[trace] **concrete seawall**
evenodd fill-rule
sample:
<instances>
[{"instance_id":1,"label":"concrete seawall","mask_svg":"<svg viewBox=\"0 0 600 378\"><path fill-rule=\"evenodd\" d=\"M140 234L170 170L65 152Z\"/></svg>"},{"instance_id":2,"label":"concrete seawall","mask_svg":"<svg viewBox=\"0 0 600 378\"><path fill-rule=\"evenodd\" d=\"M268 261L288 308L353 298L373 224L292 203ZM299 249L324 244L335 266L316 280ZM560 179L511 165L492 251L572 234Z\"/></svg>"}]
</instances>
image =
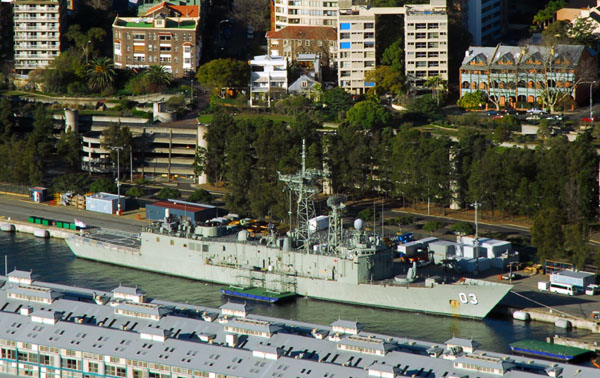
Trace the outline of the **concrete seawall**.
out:
<instances>
[{"instance_id":1,"label":"concrete seawall","mask_svg":"<svg viewBox=\"0 0 600 378\"><path fill-rule=\"evenodd\" d=\"M47 226L8 219L2 219L0 222L0 229L10 228L12 224L14 231L32 234L36 236L41 236L45 234L49 237L61 239L65 239L69 237L76 232L73 231L62 229L52 226Z\"/></svg>"},{"instance_id":2,"label":"concrete seawall","mask_svg":"<svg viewBox=\"0 0 600 378\"><path fill-rule=\"evenodd\" d=\"M571 316L563 313L550 310L543 310L535 308L529 308L519 309L511 308L507 311L512 315L516 311L522 311L528 313L531 321L536 321L556 324L556 320L565 320L569 321L572 327L575 328L588 330L596 334L600 333L600 326L596 320L579 317Z\"/></svg>"}]
</instances>

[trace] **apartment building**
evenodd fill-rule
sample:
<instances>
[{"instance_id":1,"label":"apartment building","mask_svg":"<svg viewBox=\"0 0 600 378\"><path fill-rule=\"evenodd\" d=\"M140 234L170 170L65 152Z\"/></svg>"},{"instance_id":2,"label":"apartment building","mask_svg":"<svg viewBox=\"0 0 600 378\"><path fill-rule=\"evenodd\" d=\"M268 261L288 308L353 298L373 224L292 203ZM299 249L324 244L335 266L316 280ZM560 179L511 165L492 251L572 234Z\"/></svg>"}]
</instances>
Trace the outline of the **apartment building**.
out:
<instances>
[{"instance_id":1,"label":"apartment building","mask_svg":"<svg viewBox=\"0 0 600 378\"><path fill-rule=\"evenodd\" d=\"M405 60L407 81L416 87L422 87L427 78L438 76L447 81L448 77L448 16L446 8L446 0L430 0L430 4L405 5Z\"/></svg>"},{"instance_id":2,"label":"apartment building","mask_svg":"<svg viewBox=\"0 0 600 378\"><path fill-rule=\"evenodd\" d=\"M59 54L61 49L61 37L66 25L66 0L15 0L13 9L14 31L14 67L17 74L27 75L32 70L48 66Z\"/></svg>"},{"instance_id":3,"label":"apartment building","mask_svg":"<svg viewBox=\"0 0 600 378\"><path fill-rule=\"evenodd\" d=\"M365 79L367 72L376 68L376 22L378 16L389 15L404 15L405 31L405 59L407 80L415 87L422 86L428 77L439 76L444 80L448 80L448 24L445 0L431 0L429 4L407 5L403 7L370 7L363 5L356 5L357 1L349 0L339 0L338 31L338 85L351 93L358 94L364 93L377 84Z\"/></svg>"},{"instance_id":4,"label":"apartment building","mask_svg":"<svg viewBox=\"0 0 600 378\"><path fill-rule=\"evenodd\" d=\"M473 39L472 43L477 46L494 44L502 34L504 19L503 5L506 0L463 0L461 6L461 11L463 19L463 24L471 34Z\"/></svg>"},{"instance_id":5,"label":"apartment building","mask_svg":"<svg viewBox=\"0 0 600 378\"><path fill-rule=\"evenodd\" d=\"M250 86L250 106L270 106L272 101L276 100L283 97L287 94L288 81L287 74L287 60L280 56L275 56L264 55L260 56L256 56L250 62L251 69Z\"/></svg>"},{"instance_id":6,"label":"apartment building","mask_svg":"<svg viewBox=\"0 0 600 378\"><path fill-rule=\"evenodd\" d=\"M507 46L499 45L495 47L485 47L471 46L465 54L460 70L460 95L479 90L485 93L491 101L501 106L507 106L515 108L525 108L528 104L541 104L543 100L543 92L547 91L565 94L572 104L589 100L589 83L597 77L596 69L597 57L591 54L584 46L574 45L557 45L552 48L543 46L530 45L524 46Z\"/></svg>"},{"instance_id":7,"label":"apartment building","mask_svg":"<svg viewBox=\"0 0 600 378\"><path fill-rule=\"evenodd\" d=\"M274 0L274 30L279 30L291 25L302 26L327 26L336 27L337 23L338 7L338 0Z\"/></svg>"},{"instance_id":8,"label":"apartment building","mask_svg":"<svg viewBox=\"0 0 600 378\"><path fill-rule=\"evenodd\" d=\"M200 61L202 45L200 31L200 10L198 6L181 6L164 2L149 9L142 18L122 17L117 17L113 24L113 30L114 64L116 68L146 68L152 65L163 65L176 79L196 71Z\"/></svg>"}]
</instances>

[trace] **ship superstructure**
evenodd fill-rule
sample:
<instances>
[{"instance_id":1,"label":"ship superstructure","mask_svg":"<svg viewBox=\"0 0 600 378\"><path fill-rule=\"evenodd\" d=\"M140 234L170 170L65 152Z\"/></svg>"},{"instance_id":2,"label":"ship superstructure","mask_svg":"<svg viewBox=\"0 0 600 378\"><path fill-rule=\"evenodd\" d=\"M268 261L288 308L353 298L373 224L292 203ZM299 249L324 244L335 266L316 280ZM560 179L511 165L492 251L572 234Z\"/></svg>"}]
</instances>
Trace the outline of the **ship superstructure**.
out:
<instances>
[{"instance_id":1,"label":"ship superstructure","mask_svg":"<svg viewBox=\"0 0 600 378\"><path fill-rule=\"evenodd\" d=\"M233 231L228 227L209 224L193 225L188 221L166 220L145 228L141 233L138 242L135 237L129 245L124 245L122 237L101 240L97 234L76 235L66 240L75 255L88 259L204 281L248 287L260 287L278 292L294 292L300 295L327 300L371 306L473 318L484 318L509 291L512 286L473 279L464 279L457 282L448 282L443 278L430 278L421 282L400 284L392 280L397 273L394 269L393 252L383 242L383 236L365 231L362 221L357 219L351 229L344 229L341 217L345 198L338 196L330 198L328 204L331 209L328 234L321 237L309 229L308 221L312 214L310 198L316 193L315 179L325 176L323 172L307 169L303 163L302 171L295 175L280 175L297 197L298 229L279 236L272 226L266 236L254 237L246 230Z\"/></svg>"},{"instance_id":2,"label":"ship superstructure","mask_svg":"<svg viewBox=\"0 0 600 378\"><path fill-rule=\"evenodd\" d=\"M359 322L340 319L327 326L254 315L245 304L227 302L218 309L151 299L139 288L119 286L110 292L39 282L32 279L30 272L14 271L5 276L0 276L0 374L39 378L78 377L119 378L280 377L395 377L403 376L452 377L492 377L503 376L515 378L540 377L597 377L597 369L507 355L481 350L474 340L454 337L442 343L434 343L367 332Z\"/></svg>"}]
</instances>

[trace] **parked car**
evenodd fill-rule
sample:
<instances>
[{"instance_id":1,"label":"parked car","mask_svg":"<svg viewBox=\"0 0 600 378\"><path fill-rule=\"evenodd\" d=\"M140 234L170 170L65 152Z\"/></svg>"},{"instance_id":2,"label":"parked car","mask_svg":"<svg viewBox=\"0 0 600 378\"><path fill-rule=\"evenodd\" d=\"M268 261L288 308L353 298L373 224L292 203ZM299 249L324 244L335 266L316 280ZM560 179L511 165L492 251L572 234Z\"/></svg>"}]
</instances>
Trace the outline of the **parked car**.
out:
<instances>
[{"instance_id":1,"label":"parked car","mask_svg":"<svg viewBox=\"0 0 600 378\"><path fill-rule=\"evenodd\" d=\"M502 280L517 280L523 277L519 274L515 273L507 273L502 275Z\"/></svg>"},{"instance_id":2,"label":"parked car","mask_svg":"<svg viewBox=\"0 0 600 378\"><path fill-rule=\"evenodd\" d=\"M552 114L554 115L550 115L546 118L549 120L561 121L563 120L563 116L558 114Z\"/></svg>"},{"instance_id":3,"label":"parked car","mask_svg":"<svg viewBox=\"0 0 600 378\"><path fill-rule=\"evenodd\" d=\"M589 123L593 123L597 122L597 118L595 116L593 117L585 117L581 119L582 122Z\"/></svg>"},{"instance_id":4,"label":"parked car","mask_svg":"<svg viewBox=\"0 0 600 378\"><path fill-rule=\"evenodd\" d=\"M497 116L498 114L498 112L494 110L488 110L487 113L488 116Z\"/></svg>"},{"instance_id":5,"label":"parked car","mask_svg":"<svg viewBox=\"0 0 600 378\"><path fill-rule=\"evenodd\" d=\"M595 284L592 284L588 285L585 291L585 294L588 295L592 296L597 294L600 293L600 286Z\"/></svg>"},{"instance_id":6,"label":"parked car","mask_svg":"<svg viewBox=\"0 0 600 378\"><path fill-rule=\"evenodd\" d=\"M533 114L535 115L530 115L525 118L527 122L528 121L536 123L540 121L541 120L541 116L537 114Z\"/></svg>"},{"instance_id":7,"label":"parked car","mask_svg":"<svg viewBox=\"0 0 600 378\"><path fill-rule=\"evenodd\" d=\"M532 108L526 111L528 112L526 113L531 114L538 114L538 115L546 113L547 112L543 109L537 108Z\"/></svg>"}]
</instances>

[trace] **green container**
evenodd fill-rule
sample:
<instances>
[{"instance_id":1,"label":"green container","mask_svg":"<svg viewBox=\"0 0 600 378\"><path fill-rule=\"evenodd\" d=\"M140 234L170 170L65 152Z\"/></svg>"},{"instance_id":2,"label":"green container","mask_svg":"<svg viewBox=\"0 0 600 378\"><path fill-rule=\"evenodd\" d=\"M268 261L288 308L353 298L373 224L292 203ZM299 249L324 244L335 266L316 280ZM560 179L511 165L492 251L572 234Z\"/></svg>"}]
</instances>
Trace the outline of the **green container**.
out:
<instances>
[{"instance_id":1,"label":"green container","mask_svg":"<svg viewBox=\"0 0 600 378\"><path fill-rule=\"evenodd\" d=\"M63 222L57 221L56 223L56 227L58 228L62 228L63 226Z\"/></svg>"},{"instance_id":2,"label":"green container","mask_svg":"<svg viewBox=\"0 0 600 378\"><path fill-rule=\"evenodd\" d=\"M41 224L42 219L38 218L34 218L35 222L35 224Z\"/></svg>"},{"instance_id":3,"label":"green container","mask_svg":"<svg viewBox=\"0 0 600 378\"><path fill-rule=\"evenodd\" d=\"M77 229L75 224L73 223L70 224L70 228L71 230L75 230Z\"/></svg>"},{"instance_id":4,"label":"green container","mask_svg":"<svg viewBox=\"0 0 600 378\"><path fill-rule=\"evenodd\" d=\"M69 229L70 227L69 228L70 223L68 222L64 222L63 224L63 228L65 229Z\"/></svg>"},{"instance_id":5,"label":"green container","mask_svg":"<svg viewBox=\"0 0 600 378\"><path fill-rule=\"evenodd\" d=\"M48 226L49 224L49 220L45 219L42 219L42 225Z\"/></svg>"},{"instance_id":6,"label":"green container","mask_svg":"<svg viewBox=\"0 0 600 378\"><path fill-rule=\"evenodd\" d=\"M28 220L29 223L34 223L35 221L35 217L29 217Z\"/></svg>"}]
</instances>

